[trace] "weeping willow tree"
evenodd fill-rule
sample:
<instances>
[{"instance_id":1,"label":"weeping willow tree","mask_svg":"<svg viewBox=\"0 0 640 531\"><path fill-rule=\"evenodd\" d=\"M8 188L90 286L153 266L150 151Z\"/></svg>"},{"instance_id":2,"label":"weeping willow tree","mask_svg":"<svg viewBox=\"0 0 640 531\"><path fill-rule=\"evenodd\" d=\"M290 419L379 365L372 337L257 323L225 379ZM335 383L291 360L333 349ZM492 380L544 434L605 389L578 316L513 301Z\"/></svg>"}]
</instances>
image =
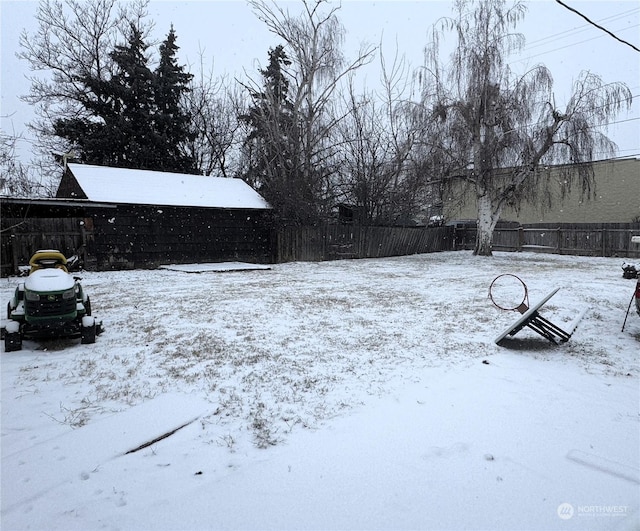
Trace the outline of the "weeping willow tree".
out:
<instances>
[{"instance_id":1,"label":"weeping willow tree","mask_svg":"<svg viewBox=\"0 0 640 531\"><path fill-rule=\"evenodd\" d=\"M561 165L563 187L579 185L583 193L589 195L593 179L592 163L599 154L601 159L615 154L616 146L600 129L631 103L631 92L623 82L606 83L595 73L583 72L574 84L572 94L564 109L555 104L552 74L544 65L538 65L521 75L516 75L509 67L507 58L524 47L524 36L513 31L525 15L525 6L519 1L509 4L504 0L458 0L455 5L455 17L444 20L433 32L433 41L425 53L425 64L421 72L423 117L434 122L436 133L430 140L448 161L446 167L451 169L445 180L452 187L461 181L473 190L477 203L477 236L474 254L490 256L493 232L505 205L517 206L523 201L538 202L550 177L545 168L551 165ZM455 50L447 63L440 59L441 39L450 32L455 36Z\"/></svg>"}]
</instances>

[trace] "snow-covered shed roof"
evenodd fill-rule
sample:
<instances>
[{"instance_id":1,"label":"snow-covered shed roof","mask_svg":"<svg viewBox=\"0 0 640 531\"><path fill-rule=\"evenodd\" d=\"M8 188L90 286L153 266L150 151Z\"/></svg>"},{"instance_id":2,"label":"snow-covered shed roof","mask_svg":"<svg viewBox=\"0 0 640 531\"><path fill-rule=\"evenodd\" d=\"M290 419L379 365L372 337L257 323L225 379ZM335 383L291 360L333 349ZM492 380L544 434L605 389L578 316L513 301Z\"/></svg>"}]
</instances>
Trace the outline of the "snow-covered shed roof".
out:
<instances>
[{"instance_id":1,"label":"snow-covered shed roof","mask_svg":"<svg viewBox=\"0 0 640 531\"><path fill-rule=\"evenodd\" d=\"M241 209L270 209L270 205L253 189L241 179L212 177L174 173L109 167L70 163L67 168L78 185L71 188L81 189L73 194L76 199L83 195L91 202L146 205ZM60 196L63 183L69 178L66 174L57 195Z\"/></svg>"}]
</instances>

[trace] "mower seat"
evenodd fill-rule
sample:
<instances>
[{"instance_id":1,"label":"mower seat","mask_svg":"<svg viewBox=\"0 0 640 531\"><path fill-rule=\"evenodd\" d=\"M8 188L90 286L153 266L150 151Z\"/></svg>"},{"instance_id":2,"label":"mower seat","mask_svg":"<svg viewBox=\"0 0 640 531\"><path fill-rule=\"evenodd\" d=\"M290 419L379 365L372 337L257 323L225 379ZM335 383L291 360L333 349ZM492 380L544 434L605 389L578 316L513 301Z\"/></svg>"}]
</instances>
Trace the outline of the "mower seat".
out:
<instances>
[{"instance_id":1,"label":"mower seat","mask_svg":"<svg viewBox=\"0 0 640 531\"><path fill-rule=\"evenodd\" d=\"M67 261L64 255L60 251L54 250L38 250L30 259L29 264L31 267L30 274L39 269L56 268L60 269L66 272L68 272L66 265Z\"/></svg>"}]
</instances>

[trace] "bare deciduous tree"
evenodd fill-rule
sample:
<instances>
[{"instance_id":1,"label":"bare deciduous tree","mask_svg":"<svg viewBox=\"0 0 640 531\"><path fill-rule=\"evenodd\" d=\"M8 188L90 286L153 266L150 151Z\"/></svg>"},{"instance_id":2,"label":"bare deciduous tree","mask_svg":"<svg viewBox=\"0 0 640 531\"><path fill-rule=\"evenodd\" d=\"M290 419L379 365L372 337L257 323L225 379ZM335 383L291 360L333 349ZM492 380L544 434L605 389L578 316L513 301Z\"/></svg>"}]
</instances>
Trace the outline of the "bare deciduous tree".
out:
<instances>
[{"instance_id":1,"label":"bare deciduous tree","mask_svg":"<svg viewBox=\"0 0 640 531\"><path fill-rule=\"evenodd\" d=\"M344 116L336 115L334 106L335 94L341 82L358 69L372 60L374 48L364 46L353 61L347 63L342 52L344 30L336 14L340 7L332 7L323 13L323 9L328 3L324 0L303 1L302 13L298 16L293 16L276 2L267 2L260 0L250 0L250 4L259 18L266 24L269 30L284 41L286 54L291 63L287 71L291 77L289 85L294 119L299 128L299 170L314 198L315 205L320 214L327 206L327 200L332 197L332 178L335 171L334 162L335 146L331 146L332 130Z\"/></svg>"},{"instance_id":2,"label":"bare deciduous tree","mask_svg":"<svg viewBox=\"0 0 640 531\"><path fill-rule=\"evenodd\" d=\"M504 0L460 0L456 5L456 17L445 21L434 33L434 42L425 55L425 66L421 73L424 91L422 103L436 127L436 134L431 137L451 170L449 182L457 178L473 187L478 207L478 234L474 253L480 255L491 255L492 233L506 204L518 205L521 200L535 201L544 187L548 173L543 170L546 164L564 164L565 184L580 183L584 191L588 191L592 180L591 164L597 153L613 153L615 145L597 129L606 123L631 101L631 93L624 83L606 83L597 75L586 71L575 84L573 94L563 111L556 105L552 90L552 75L544 65L538 65L519 77L513 74L506 60L508 55L521 49L524 43L523 36L512 32L525 13L525 6L519 0L508 6ZM439 39L449 30L457 37L455 50L446 66L439 57Z\"/></svg>"},{"instance_id":3,"label":"bare deciduous tree","mask_svg":"<svg viewBox=\"0 0 640 531\"><path fill-rule=\"evenodd\" d=\"M339 125L340 137L339 141L341 158L340 169L342 188L347 198L356 208L361 222L367 224L400 224L413 223L420 208L420 204L428 179L415 164L416 137L411 120L410 106L406 104L409 88L406 62L396 54L389 68L381 54L381 94L373 92L357 95L353 80L350 82L343 113L345 117Z\"/></svg>"},{"instance_id":4,"label":"bare deciduous tree","mask_svg":"<svg viewBox=\"0 0 640 531\"><path fill-rule=\"evenodd\" d=\"M21 99L34 106L37 118L29 126L38 140L34 150L42 156L42 162L52 174L56 169L55 163L48 164L51 152L68 152L72 147L68 142L56 136L53 130L53 123L62 117L75 118L87 118L88 99L96 97L85 89L81 80L91 77L95 79L108 79L113 75L114 63L110 53L120 39L124 40L131 23L146 31L152 28L143 24L148 0L139 0L123 3L116 0L67 0L61 1L41 0L36 16L38 30L31 34L25 30L20 37L21 52L17 55L29 63L32 71L30 93Z\"/></svg>"},{"instance_id":5,"label":"bare deciduous tree","mask_svg":"<svg viewBox=\"0 0 640 531\"><path fill-rule=\"evenodd\" d=\"M241 112L242 100L238 86L229 82L226 78L215 79L211 68L206 75L202 59L198 75L192 80L189 92L184 95L184 111L191 116L190 126L194 139L188 147L201 173L208 176L232 177L239 172L236 156L240 142L238 138L241 127L238 117Z\"/></svg>"},{"instance_id":6,"label":"bare deciduous tree","mask_svg":"<svg viewBox=\"0 0 640 531\"><path fill-rule=\"evenodd\" d=\"M79 81L88 77L96 79L109 79L113 74L114 62L110 55L120 40L126 39L132 23L142 31L148 0L122 4L116 0L68 0L64 2L49 0L41 0L36 17L39 29L31 35L25 29L20 37L21 50L19 57L29 62L32 71L46 74L30 76L31 90L24 100L35 105L44 105L49 109L58 107L81 113L86 107L86 98L91 98Z\"/></svg>"},{"instance_id":7,"label":"bare deciduous tree","mask_svg":"<svg viewBox=\"0 0 640 531\"><path fill-rule=\"evenodd\" d=\"M0 195L5 195L11 197L47 197L53 195L51 183L47 182L41 182L43 174L37 176L33 166L27 165L20 161L17 153L18 149L17 144L23 139L19 136L7 134L0 130Z\"/></svg>"}]
</instances>

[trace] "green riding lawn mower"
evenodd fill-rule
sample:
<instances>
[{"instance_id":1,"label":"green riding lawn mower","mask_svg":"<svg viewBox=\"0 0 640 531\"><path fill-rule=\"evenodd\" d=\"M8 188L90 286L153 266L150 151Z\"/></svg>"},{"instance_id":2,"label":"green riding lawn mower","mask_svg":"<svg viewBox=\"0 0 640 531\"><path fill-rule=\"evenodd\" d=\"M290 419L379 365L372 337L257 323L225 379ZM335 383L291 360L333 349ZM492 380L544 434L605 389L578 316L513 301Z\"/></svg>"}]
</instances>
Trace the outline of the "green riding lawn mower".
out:
<instances>
[{"instance_id":1,"label":"green riding lawn mower","mask_svg":"<svg viewBox=\"0 0 640 531\"><path fill-rule=\"evenodd\" d=\"M28 277L19 284L7 308L7 324L1 328L6 352L21 350L23 339L66 338L81 338L81 343L86 344L94 343L97 335L103 331L102 323L96 321L92 315L90 299L80 284L80 278L69 274L67 267L67 260L63 254L56 250L40 250L33 255L29 262L30 268Z\"/></svg>"}]
</instances>

